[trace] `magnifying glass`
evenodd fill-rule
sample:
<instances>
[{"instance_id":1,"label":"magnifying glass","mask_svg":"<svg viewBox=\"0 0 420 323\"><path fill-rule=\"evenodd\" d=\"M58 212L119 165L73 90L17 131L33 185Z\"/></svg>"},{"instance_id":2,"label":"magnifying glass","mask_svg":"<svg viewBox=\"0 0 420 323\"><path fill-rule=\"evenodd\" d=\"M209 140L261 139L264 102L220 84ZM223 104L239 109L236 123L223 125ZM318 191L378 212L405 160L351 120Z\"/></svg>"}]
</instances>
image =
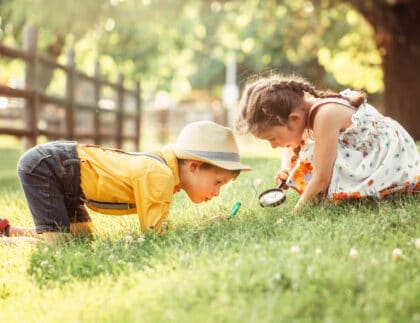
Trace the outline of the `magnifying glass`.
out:
<instances>
[{"instance_id":1,"label":"magnifying glass","mask_svg":"<svg viewBox=\"0 0 420 323\"><path fill-rule=\"evenodd\" d=\"M264 191L260 194L258 198L259 204L263 207L273 207L277 206L281 204L285 201L286 197L286 195L284 191L281 187L284 183L284 181L281 181L277 186L276 188L271 189Z\"/></svg>"}]
</instances>

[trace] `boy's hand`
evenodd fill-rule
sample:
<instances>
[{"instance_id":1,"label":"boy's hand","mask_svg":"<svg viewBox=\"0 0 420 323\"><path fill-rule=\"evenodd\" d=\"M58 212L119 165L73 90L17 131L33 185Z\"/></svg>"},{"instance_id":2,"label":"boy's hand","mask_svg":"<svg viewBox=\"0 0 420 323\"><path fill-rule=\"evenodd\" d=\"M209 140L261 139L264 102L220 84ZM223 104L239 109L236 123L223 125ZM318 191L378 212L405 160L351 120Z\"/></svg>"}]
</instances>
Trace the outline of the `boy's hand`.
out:
<instances>
[{"instance_id":1,"label":"boy's hand","mask_svg":"<svg viewBox=\"0 0 420 323\"><path fill-rule=\"evenodd\" d=\"M286 168L281 170L275 175L274 180L277 185L282 181L286 181L288 177L290 172L290 168ZM288 189L288 186L285 184L284 183L281 187L281 188L286 189Z\"/></svg>"},{"instance_id":2,"label":"boy's hand","mask_svg":"<svg viewBox=\"0 0 420 323\"><path fill-rule=\"evenodd\" d=\"M175 225L172 222L168 221L163 221L161 225L161 233L162 233L166 232L170 230L174 230L175 229Z\"/></svg>"}]
</instances>

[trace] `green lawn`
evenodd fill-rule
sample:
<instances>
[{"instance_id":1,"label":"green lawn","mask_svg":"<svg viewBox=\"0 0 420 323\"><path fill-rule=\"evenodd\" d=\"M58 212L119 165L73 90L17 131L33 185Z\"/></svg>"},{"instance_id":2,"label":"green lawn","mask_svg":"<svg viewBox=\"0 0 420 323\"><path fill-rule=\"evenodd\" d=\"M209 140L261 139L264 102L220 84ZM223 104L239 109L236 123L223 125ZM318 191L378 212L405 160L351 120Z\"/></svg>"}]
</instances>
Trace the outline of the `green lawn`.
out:
<instances>
[{"instance_id":1,"label":"green lawn","mask_svg":"<svg viewBox=\"0 0 420 323\"><path fill-rule=\"evenodd\" d=\"M300 215L291 214L291 210L297 199L297 194L289 190L286 203L278 208L263 209L258 206L255 195L272 185L272 177L280 163L274 157L246 159L256 170L241 175L236 182L225 188L219 198L204 205L192 205L182 193L175 196L170 218L175 229L160 237L149 235L140 240L137 216L112 217L94 214L93 218L99 234L91 241L74 241L59 245L0 245L0 322L420 322L420 246L416 248L415 241L420 238L420 197L396 197L380 202L345 203L337 206L308 208ZM0 216L7 216L14 224L31 225L32 221L17 180L15 169L19 151L10 148L0 150ZM236 218L219 223L205 223L206 219L218 213L226 214L235 201L241 201L243 205ZM391 254L396 247L403 251L399 260Z\"/></svg>"}]
</instances>

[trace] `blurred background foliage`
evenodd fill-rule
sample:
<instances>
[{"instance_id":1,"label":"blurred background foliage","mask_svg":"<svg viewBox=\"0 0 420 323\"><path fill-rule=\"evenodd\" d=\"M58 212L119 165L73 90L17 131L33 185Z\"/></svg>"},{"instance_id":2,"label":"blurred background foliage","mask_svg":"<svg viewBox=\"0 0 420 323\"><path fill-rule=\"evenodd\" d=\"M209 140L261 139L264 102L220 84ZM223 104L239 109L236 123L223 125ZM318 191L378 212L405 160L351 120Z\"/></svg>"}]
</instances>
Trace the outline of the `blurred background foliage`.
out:
<instances>
[{"instance_id":1,"label":"blurred background foliage","mask_svg":"<svg viewBox=\"0 0 420 323\"><path fill-rule=\"evenodd\" d=\"M39 47L62 61L65 47L76 48L76 63L83 70L93 74L94 59L100 60L102 75L116 79L118 73L126 74L126 80L141 79L144 98L151 97L158 91L166 91L179 99L204 90L212 96L220 97L225 78L225 63L232 52L236 55L238 66L238 79L240 87L251 75L275 72L288 73L293 72L300 73L314 83L334 88L347 86L365 90L371 94L383 91L383 79L380 56L375 46L372 29L360 14L347 4L338 1L334 6L323 5L323 1L291 0L278 1L270 0L213 1L201 0L76 0L70 1L50 0L0 0L0 40L5 44L20 47L22 43L22 29L25 24L29 23L39 27ZM2 80L13 72L13 64L2 66Z\"/></svg>"}]
</instances>

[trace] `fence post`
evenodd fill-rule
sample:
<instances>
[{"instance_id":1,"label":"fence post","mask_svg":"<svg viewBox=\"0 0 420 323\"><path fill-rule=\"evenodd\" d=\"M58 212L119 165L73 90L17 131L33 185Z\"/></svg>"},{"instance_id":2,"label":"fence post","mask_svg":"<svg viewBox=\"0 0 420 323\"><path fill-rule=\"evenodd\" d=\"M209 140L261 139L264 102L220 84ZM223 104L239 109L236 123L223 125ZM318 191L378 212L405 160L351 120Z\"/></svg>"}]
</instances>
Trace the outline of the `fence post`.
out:
<instances>
[{"instance_id":1,"label":"fence post","mask_svg":"<svg viewBox=\"0 0 420 323\"><path fill-rule=\"evenodd\" d=\"M168 139L169 129L169 108L165 106L161 106L158 111L159 125L160 125L159 132L159 142L162 144L166 144Z\"/></svg>"},{"instance_id":2,"label":"fence post","mask_svg":"<svg viewBox=\"0 0 420 323\"><path fill-rule=\"evenodd\" d=\"M124 75L120 74L118 76L118 94L116 116L116 142L117 148L122 148L123 140L123 128L124 106L124 96L125 92L124 85Z\"/></svg>"},{"instance_id":3,"label":"fence post","mask_svg":"<svg viewBox=\"0 0 420 323\"><path fill-rule=\"evenodd\" d=\"M136 136L135 134L136 140L136 146L137 151L140 151L141 145L140 147L141 134L140 136L141 126L142 116L141 105L142 101L141 100L141 90L140 81L136 81L135 83L136 103L136 119L135 126Z\"/></svg>"},{"instance_id":4,"label":"fence post","mask_svg":"<svg viewBox=\"0 0 420 323\"><path fill-rule=\"evenodd\" d=\"M38 96L37 81L37 29L32 26L26 25L24 29L23 42L23 46L29 56L25 63L25 89L30 93L25 101L23 116L26 128L30 131L30 135L23 138L23 148L26 150L36 145L37 141L38 130L37 126L38 122L37 115L39 100Z\"/></svg>"},{"instance_id":5,"label":"fence post","mask_svg":"<svg viewBox=\"0 0 420 323\"><path fill-rule=\"evenodd\" d=\"M99 103L101 94L101 86L100 65L99 60L95 62L94 72L94 76L95 80L94 85L94 96L95 104L97 108L94 112L94 117L93 119L94 123L93 128L94 126L94 142L96 145L100 145L101 141L100 132L100 107Z\"/></svg>"},{"instance_id":6,"label":"fence post","mask_svg":"<svg viewBox=\"0 0 420 323\"><path fill-rule=\"evenodd\" d=\"M74 130L75 124L74 117L75 119L74 112L74 103L76 78L75 61L75 56L74 49L68 49L66 52L66 63L67 67L66 80L66 100L67 106L65 107L66 123L66 127L67 139L74 140Z\"/></svg>"}]
</instances>

